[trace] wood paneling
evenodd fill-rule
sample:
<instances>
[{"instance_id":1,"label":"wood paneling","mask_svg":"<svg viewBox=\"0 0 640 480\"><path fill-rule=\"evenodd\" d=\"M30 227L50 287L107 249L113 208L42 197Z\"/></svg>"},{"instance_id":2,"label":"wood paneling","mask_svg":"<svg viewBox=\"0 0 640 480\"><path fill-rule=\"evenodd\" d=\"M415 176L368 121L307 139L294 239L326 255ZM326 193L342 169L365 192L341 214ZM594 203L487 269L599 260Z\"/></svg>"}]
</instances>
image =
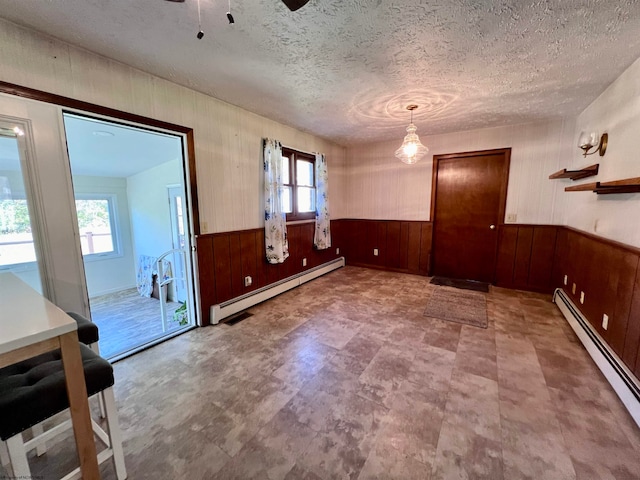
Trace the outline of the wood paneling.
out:
<instances>
[{"instance_id":1,"label":"wood paneling","mask_svg":"<svg viewBox=\"0 0 640 480\"><path fill-rule=\"evenodd\" d=\"M213 236L202 236L197 238L197 242L196 246L197 250L198 268L198 280L200 296L200 303L203 305L213 305L217 304L215 284L215 262L213 246ZM209 320L207 313L207 325Z\"/></svg>"},{"instance_id":2,"label":"wood paneling","mask_svg":"<svg viewBox=\"0 0 640 480\"><path fill-rule=\"evenodd\" d=\"M554 287L553 278L553 266L555 258L557 231L562 227L538 225L502 225L500 229L497 264L496 263L495 282L497 286L542 292L552 292Z\"/></svg>"},{"instance_id":3,"label":"wood paneling","mask_svg":"<svg viewBox=\"0 0 640 480\"><path fill-rule=\"evenodd\" d=\"M543 289L552 283L553 266L557 237L558 228L554 226L538 226L533 230L532 251L532 255L535 261L532 261L529 269L528 284L534 288L539 289Z\"/></svg>"},{"instance_id":4,"label":"wood paneling","mask_svg":"<svg viewBox=\"0 0 640 480\"><path fill-rule=\"evenodd\" d=\"M563 287L587 319L636 375L640 377L640 250L562 226L518 224L500 226L498 257L494 281L498 286L549 293L556 287ZM264 258L264 230L258 229L199 236L198 253L202 317L206 325L209 320L209 307L271 284L341 256L351 265L423 275L429 275L432 235L432 224L426 222L345 219L332 221L332 247L320 252L313 248L314 223L289 225L290 256L284 264L269 265ZM610 316L608 330L602 328L602 314ZM252 276L253 284L248 287L244 286L244 276ZM585 293L585 302L580 304L580 292ZM302 258L307 258L307 267L302 267ZM379 256L373 256L373 248L378 248ZM571 293L574 282L577 290ZM568 281L563 285L565 274Z\"/></svg>"},{"instance_id":5,"label":"wood paneling","mask_svg":"<svg viewBox=\"0 0 640 480\"><path fill-rule=\"evenodd\" d=\"M562 227L558 235L554 280L555 286L561 286L564 275L568 276L568 284L564 288L589 322L633 372L639 374L637 360L640 338L640 295L638 277L640 250L567 227ZM602 326L603 314L609 315L609 323L606 331ZM585 296L583 305L580 302L580 296L583 291ZM574 294L572 284L577 285Z\"/></svg>"},{"instance_id":6,"label":"wood paneling","mask_svg":"<svg viewBox=\"0 0 640 480\"><path fill-rule=\"evenodd\" d=\"M282 264L273 265L266 262L264 250L264 229L256 229L233 232L228 232L199 236L197 240L198 263L202 321L204 326L210 323L210 306L225 302L327 262L339 257L347 250L342 241L342 227L337 223L332 221L332 248L320 251L313 247L314 223L291 225L287 228L289 243L290 257ZM245 276L252 276L252 285L244 287ZM301 266L303 258L307 259L306 267ZM341 255L336 254L336 248L340 248Z\"/></svg>"},{"instance_id":7,"label":"wood paneling","mask_svg":"<svg viewBox=\"0 0 640 480\"><path fill-rule=\"evenodd\" d=\"M408 224L407 233L407 247L406 252L407 270L411 272L416 272L420 270L420 260L421 238L421 223L412 222ZM425 270L427 271L428 266Z\"/></svg>"},{"instance_id":8,"label":"wood paneling","mask_svg":"<svg viewBox=\"0 0 640 480\"><path fill-rule=\"evenodd\" d=\"M630 307L629 318L625 340L623 354L623 359L625 364L629 365L632 370L640 379L640 268L638 268L636 274Z\"/></svg>"},{"instance_id":9,"label":"wood paneling","mask_svg":"<svg viewBox=\"0 0 640 480\"><path fill-rule=\"evenodd\" d=\"M514 286L522 286L521 288L528 286L529 271L533 254L532 249L534 227L529 227L523 226L518 228L513 277L513 282Z\"/></svg>"},{"instance_id":10,"label":"wood paneling","mask_svg":"<svg viewBox=\"0 0 640 480\"><path fill-rule=\"evenodd\" d=\"M231 274L232 264L232 260L230 248L230 235L218 235L213 237L213 249L214 265L216 300L220 303L233 297L232 279Z\"/></svg>"},{"instance_id":11,"label":"wood paneling","mask_svg":"<svg viewBox=\"0 0 640 480\"><path fill-rule=\"evenodd\" d=\"M512 226L501 226L500 228L495 280L497 285L504 286L508 286L513 284L514 266L517 245L518 233L519 229Z\"/></svg>"},{"instance_id":12,"label":"wood paneling","mask_svg":"<svg viewBox=\"0 0 640 480\"><path fill-rule=\"evenodd\" d=\"M420 252L411 252L410 255L419 255L419 271L411 273L430 272L431 268L432 235L433 231L432 224L429 222L421 222L420 228L421 227Z\"/></svg>"},{"instance_id":13,"label":"wood paneling","mask_svg":"<svg viewBox=\"0 0 640 480\"><path fill-rule=\"evenodd\" d=\"M550 292L559 287L563 288L588 321L636 376L640 376L640 250L628 246L567 227L534 225L505 225L501 227L496 280L498 286L544 292ZM607 330L601 326L604 313L609 317ZM584 291L584 303L579 302ZM563 285L565 274L567 278L567 285Z\"/></svg>"},{"instance_id":14,"label":"wood paneling","mask_svg":"<svg viewBox=\"0 0 640 480\"><path fill-rule=\"evenodd\" d=\"M408 221L374 220L345 219L332 222L332 228L335 223L339 232L334 238L339 238L344 246L344 255L348 264L353 265L421 275L427 275L429 271L432 239L432 226L430 222ZM378 249L378 257L373 254L373 249Z\"/></svg>"}]
</instances>

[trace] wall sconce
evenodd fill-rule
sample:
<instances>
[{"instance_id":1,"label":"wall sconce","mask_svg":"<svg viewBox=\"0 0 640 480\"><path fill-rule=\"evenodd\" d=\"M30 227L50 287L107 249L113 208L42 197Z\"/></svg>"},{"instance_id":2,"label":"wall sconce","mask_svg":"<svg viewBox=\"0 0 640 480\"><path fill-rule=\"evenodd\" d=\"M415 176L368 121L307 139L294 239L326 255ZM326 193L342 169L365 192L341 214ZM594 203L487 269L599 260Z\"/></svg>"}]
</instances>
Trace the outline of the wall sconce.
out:
<instances>
[{"instance_id":1,"label":"wall sconce","mask_svg":"<svg viewBox=\"0 0 640 480\"><path fill-rule=\"evenodd\" d=\"M604 133L600 136L597 132L593 131L594 132L582 132L579 138L578 147L583 150L583 156L591 155L598 152L600 156L604 156L608 143L608 134ZM589 151L595 148L592 152Z\"/></svg>"}]
</instances>

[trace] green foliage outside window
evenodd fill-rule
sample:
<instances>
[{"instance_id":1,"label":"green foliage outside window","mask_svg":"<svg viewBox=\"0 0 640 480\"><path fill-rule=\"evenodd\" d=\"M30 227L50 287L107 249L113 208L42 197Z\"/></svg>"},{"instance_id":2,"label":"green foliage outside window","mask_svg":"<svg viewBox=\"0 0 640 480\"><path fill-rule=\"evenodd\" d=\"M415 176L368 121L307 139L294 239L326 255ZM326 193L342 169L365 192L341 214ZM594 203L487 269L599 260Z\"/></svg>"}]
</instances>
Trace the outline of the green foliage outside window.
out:
<instances>
[{"instance_id":1,"label":"green foliage outside window","mask_svg":"<svg viewBox=\"0 0 640 480\"><path fill-rule=\"evenodd\" d=\"M0 232L4 234L19 233L31 233L31 227L26 200L22 199L5 199L0 201Z\"/></svg>"},{"instance_id":2,"label":"green foliage outside window","mask_svg":"<svg viewBox=\"0 0 640 480\"><path fill-rule=\"evenodd\" d=\"M98 199L76 199L76 205L79 229L81 230L104 227L110 227L109 210L108 200Z\"/></svg>"}]
</instances>

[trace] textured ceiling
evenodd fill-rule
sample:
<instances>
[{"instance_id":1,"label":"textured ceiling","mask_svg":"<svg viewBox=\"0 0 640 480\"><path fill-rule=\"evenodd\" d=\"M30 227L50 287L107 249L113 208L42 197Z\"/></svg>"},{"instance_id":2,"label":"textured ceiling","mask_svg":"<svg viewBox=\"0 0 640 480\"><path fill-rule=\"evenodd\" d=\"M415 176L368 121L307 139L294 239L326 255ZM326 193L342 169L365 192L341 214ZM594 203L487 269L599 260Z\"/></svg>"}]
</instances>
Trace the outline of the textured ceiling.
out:
<instances>
[{"instance_id":1,"label":"textured ceiling","mask_svg":"<svg viewBox=\"0 0 640 480\"><path fill-rule=\"evenodd\" d=\"M279 0L232 0L232 12L237 22L232 27L226 22L227 1L201 0L204 39L198 40L197 0L175 3L158 0L0 0L0 16L75 44L281 122L346 145L371 141L402 138L409 116L405 108L410 102L420 105L414 116L420 134L433 134L577 115L640 55L640 3L636 0L540 0L518 1L492 0L313 0L296 12L290 12Z\"/></svg>"}]
</instances>

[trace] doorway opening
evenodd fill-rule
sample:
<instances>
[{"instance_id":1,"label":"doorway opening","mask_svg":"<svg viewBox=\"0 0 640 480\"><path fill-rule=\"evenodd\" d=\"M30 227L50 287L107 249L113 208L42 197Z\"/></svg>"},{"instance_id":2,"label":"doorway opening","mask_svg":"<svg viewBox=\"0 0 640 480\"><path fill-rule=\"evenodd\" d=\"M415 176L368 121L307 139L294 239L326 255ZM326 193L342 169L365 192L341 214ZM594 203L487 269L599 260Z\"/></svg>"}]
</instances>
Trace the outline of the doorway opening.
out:
<instances>
[{"instance_id":1,"label":"doorway opening","mask_svg":"<svg viewBox=\"0 0 640 480\"><path fill-rule=\"evenodd\" d=\"M191 256L191 241L185 166L185 139L181 134L64 111L63 119L74 194L77 221L91 318L100 328L100 354L110 360L120 359L164 339L172 337L195 326L194 277Z\"/></svg>"},{"instance_id":2,"label":"doorway opening","mask_svg":"<svg viewBox=\"0 0 640 480\"><path fill-rule=\"evenodd\" d=\"M434 156L431 213L433 224L433 262L432 275L456 279L494 283L498 243L498 231L504 220L510 160L510 149L501 149Z\"/></svg>"}]
</instances>

